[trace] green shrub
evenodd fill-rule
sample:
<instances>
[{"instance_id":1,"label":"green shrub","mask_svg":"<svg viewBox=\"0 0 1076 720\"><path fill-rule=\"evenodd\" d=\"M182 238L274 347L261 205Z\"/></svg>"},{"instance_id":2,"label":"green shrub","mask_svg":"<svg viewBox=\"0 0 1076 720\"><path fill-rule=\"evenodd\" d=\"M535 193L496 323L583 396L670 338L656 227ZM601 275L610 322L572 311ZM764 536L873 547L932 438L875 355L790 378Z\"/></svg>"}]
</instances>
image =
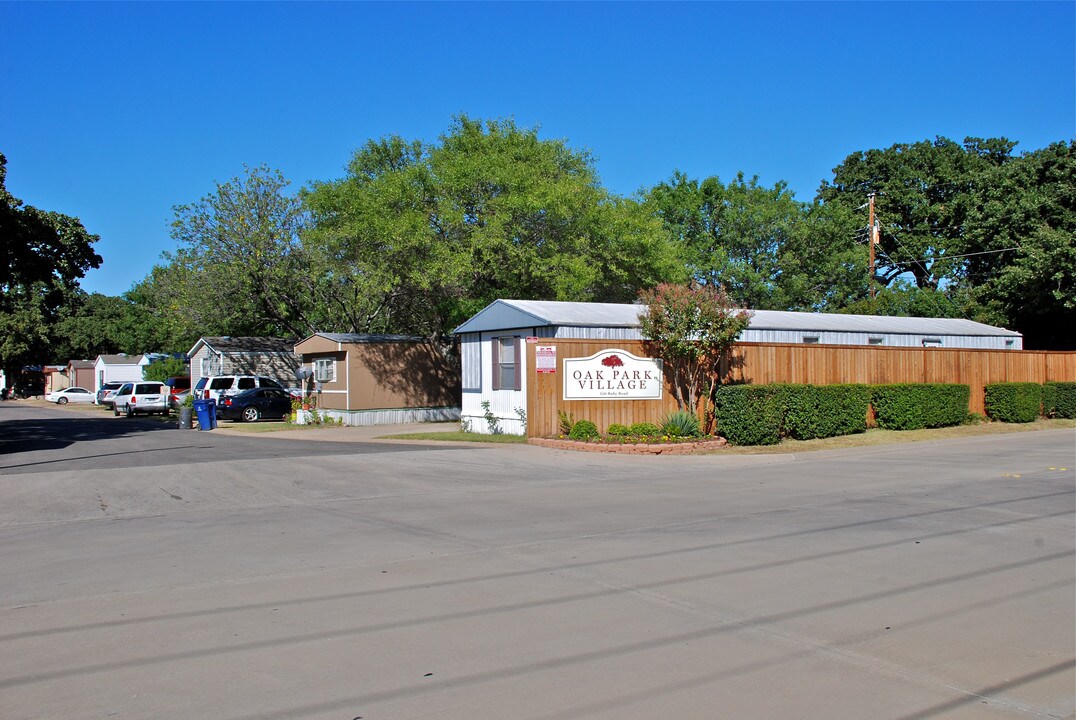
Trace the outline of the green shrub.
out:
<instances>
[{"instance_id":1,"label":"green shrub","mask_svg":"<svg viewBox=\"0 0 1076 720\"><path fill-rule=\"evenodd\" d=\"M991 383L984 387L985 394L984 403L986 414L992 419L1004 422L1023 423L1032 422L1040 416L1042 405L1043 387L1036 383L1024 382Z\"/></svg>"},{"instance_id":2,"label":"green shrub","mask_svg":"<svg viewBox=\"0 0 1076 720\"><path fill-rule=\"evenodd\" d=\"M629 427L618 423L613 423L608 426L605 433L611 436L624 436L630 434Z\"/></svg>"},{"instance_id":3,"label":"green shrub","mask_svg":"<svg viewBox=\"0 0 1076 720\"><path fill-rule=\"evenodd\" d=\"M656 436L661 434L661 428L652 423L644 422L632 424L629 428L629 435L634 436L642 437L649 436Z\"/></svg>"},{"instance_id":4,"label":"green shrub","mask_svg":"<svg viewBox=\"0 0 1076 720\"><path fill-rule=\"evenodd\" d=\"M580 420L575 422L568 437L574 440L587 440L599 436L598 430L595 424L588 420Z\"/></svg>"},{"instance_id":5,"label":"green shrub","mask_svg":"<svg viewBox=\"0 0 1076 720\"><path fill-rule=\"evenodd\" d=\"M874 408L876 421L879 427L896 430L906 430L960 425L966 420L968 413L968 402L970 398L970 386L957 384L916 384L873 385L871 399Z\"/></svg>"},{"instance_id":6,"label":"green shrub","mask_svg":"<svg viewBox=\"0 0 1076 720\"><path fill-rule=\"evenodd\" d=\"M662 422L661 431L666 436L679 438L686 437L697 437L702 435L698 417L692 413L685 411L677 411L669 414Z\"/></svg>"},{"instance_id":7,"label":"green shrub","mask_svg":"<svg viewBox=\"0 0 1076 720\"><path fill-rule=\"evenodd\" d=\"M1076 382L1048 382L1043 385L1043 414L1048 417L1069 418L1076 418Z\"/></svg>"},{"instance_id":8,"label":"green shrub","mask_svg":"<svg viewBox=\"0 0 1076 720\"><path fill-rule=\"evenodd\" d=\"M845 384L824 386L806 385L786 385L783 390L786 406L786 414L784 428L785 434L799 440L830 437L865 432L871 391L868 385Z\"/></svg>"},{"instance_id":9,"label":"green shrub","mask_svg":"<svg viewBox=\"0 0 1076 720\"><path fill-rule=\"evenodd\" d=\"M779 385L731 385L718 388L715 394L714 415L717 422L717 431L731 443L738 445L771 445L779 442L784 424L787 386Z\"/></svg>"}]
</instances>

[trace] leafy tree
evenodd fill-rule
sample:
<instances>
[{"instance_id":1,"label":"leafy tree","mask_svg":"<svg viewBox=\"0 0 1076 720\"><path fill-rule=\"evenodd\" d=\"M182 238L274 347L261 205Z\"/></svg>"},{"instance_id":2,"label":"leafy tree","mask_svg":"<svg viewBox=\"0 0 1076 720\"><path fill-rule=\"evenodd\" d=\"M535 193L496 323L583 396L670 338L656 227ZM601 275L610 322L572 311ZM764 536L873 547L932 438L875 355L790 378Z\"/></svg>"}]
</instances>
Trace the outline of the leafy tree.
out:
<instances>
[{"instance_id":1,"label":"leafy tree","mask_svg":"<svg viewBox=\"0 0 1076 720\"><path fill-rule=\"evenodd\" d=\"M564 141L540 139L537 129L520 129L510 120L477 121L461 115L437 144L427 145L394 137L371 141L355 154L343 180L315 184L305 196L315 227L306 237L308 253L333 271L319 280L316 290L345 328L358 331L394 330L442 339L453 327L498 297L607 301L631 301L641 287L685 276L675 247L666 241L658 224L636 202L613 197L600 186L590 155L569 148Z\"/></svg>"},{"instance_id":2,"label":"leafy tree","mask_svg":"<svg viewBox=\"0 0 1076 720\"><path fill-rule=\"evenodd\" d=\"M769 188L760 185L756 176L747 180L742 172L726 186L716 176L697 181L677 172L672 178L649 189L645 199L647 207L661 219L666 232L682 246L689 271L696 283L723 288L737 305L758 309L833 309L862 296L866 261L849 231L848 216L838 207L798 203L782 181Z\"/></svg>"},{"instance_id":3,"label":"leafy tree","mask_svg":"<svg viewBox=\"0 0 1076 720\"><path fill-rule=\"evenodd\" d=\"M697 282L724 288L732 300L744 307L768 308L775 299L782 253L803 213L803 209L783 182L769 189L759 185L757 176L747 180L742 172L726 186L715 176L699 182L676 172L670 182L657 185L649 193L650 201L669 230L683 242L691 272Z\"/></svg>"},{"instance_id":4,"label":"leafy tree","mask_svg":"<svg viewBox=\"0 0 1076 720\"><path fill-rule=\"evenodd\" d=\"M889 316L936 318L950 318L963 317L968 313L966 296L954 290L944 291L929 287L919 288L903 280L898 280L879 291L873 299L864 298L848 304L839 310L843 313Z\"/></svg>"},{"instance_id":5,"label":"leafy tree","mask_svg":"<svg viewBox=\"0 0 1076 720\"><path fill-rule=\"evenodd\" d=\"M981 184L967 222L965 252L977 254L968 256L964 281L975 304L976 319L1009 327L1024 334L1027 347L1066 349L1074 348L1072 328L1076 325L1076 142L1058 142L993 169Z\"/></svg>"},{"instance_id":6,"label":"leafy tree","mask_svg":"<svg viewBox=\"0 0 1076 720\"><path fill-rule=\"evenodd\" d=\"M665 372L679 409L696 413L708 381L711 396L717 384L719 362L750 322L751 313L733 307L724 291L712 286L688 287L663 283L654 289L641 292L639 297L647 310L640 315L641 332L652 352L664 360Z\"/></svg>"},{"instance_id":7,"label":"leafy tree","mask_svg":"<svg viewBox=\"0 0 1076 720\"><path fill-rule=\"evenodd\" d=\"M818 201L843 207L847 213L857 212L866 220L865 210L858 209L868 200L869 193L876 193L876 212L880 227L880 242L875 279L884 286L909 273L917 287L938 289L959 275L964 263L946 259L946 255L961 255L963 227L974 204L973 197L986 172L1009 162L1014 143L1003 138L986 139L966 138L962 145L946 138L939 137L933 141L894 145L883 150L874 149L851 154L835 169L832 182L823 181L817 195Z\"/></svg>"},{"instance_id":8,"label":"leafy tree","mask_svg":"<svg viewBox=\"0 0 1076 720\"><path fill-rule=\"evenodd\" d=\"M60 314L57 322L51 357L57 361L73 358L93 358L100 354L128 353L139 354L144 352L177 351L189 348L189 344L179 349L170 346L151 310L144 304L135 300L136 295L133 291L121 296L108 296L96 293L91 294L79 293L72 303Z\"/></svg>"},{"instance_id":9,"label":"leafy tree","mask_svg":"<svg viewBox=\"0 0 1076 720\"><path fill-rule=\"evenodd\" d=\"M172 236L179 246L175 253L164 253L165 265L157 267L140 290L174 315L172 333L179 336L213 334L302 336L312 331L309 267L299 237L305 219L299 198L285 194L289 183L280 172L262 166L245 169L244 175L216 186L216 190L195 203L175 207Z\"/></svg>"},{"instance_id":10,"label":"leafy tree","mask_svg":"<svg viewBox=\"0 0 1076 720\"><path fill-rule=\"evenodd\" d=\"M180 377L190 375L190 370L189 366L185 360L173 357L167 357L154 361L143 367L143 376L144 380L163 382L172 377Z\"/></svg>"},{"instance_id":11,"label":"leafy tree","mask_svg":"<svg viewBox=\"0 0 1076 720\"><path fill-rule=\"evenodd\" d=\"M89 233L78 219L57 212L40 210L13 197L6 189L6 157L0 152L0 235L3 239L5 251L0 262L0 366L11 369L28 362L41 360L49 356L53 323L64 308L76 300L79 280L90 269L99 267L103 259L91 248L99 238Z\"/></svg>"}]
</instances>

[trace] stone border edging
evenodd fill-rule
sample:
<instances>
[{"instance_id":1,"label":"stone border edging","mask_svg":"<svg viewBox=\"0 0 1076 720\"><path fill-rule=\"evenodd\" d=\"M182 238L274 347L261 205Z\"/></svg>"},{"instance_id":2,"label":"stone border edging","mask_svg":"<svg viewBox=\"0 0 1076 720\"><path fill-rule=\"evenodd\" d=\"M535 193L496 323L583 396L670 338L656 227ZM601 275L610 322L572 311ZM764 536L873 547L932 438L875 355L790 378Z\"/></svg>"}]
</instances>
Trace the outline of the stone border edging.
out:
<instances>
[{"instance_id":1,"label":"stone border edging","mask_svg":"<svg viewBox=\"0 0 1076 720\"><path fill-rule=\"evenodd\" d=\"M723 438L693 442L659 444L603 443L547 438L528 438L528 444L549 448L589 452L598 452L643 455L685 455L711 451L725 447L729 443Z\"/></svg>"}]
</instances>

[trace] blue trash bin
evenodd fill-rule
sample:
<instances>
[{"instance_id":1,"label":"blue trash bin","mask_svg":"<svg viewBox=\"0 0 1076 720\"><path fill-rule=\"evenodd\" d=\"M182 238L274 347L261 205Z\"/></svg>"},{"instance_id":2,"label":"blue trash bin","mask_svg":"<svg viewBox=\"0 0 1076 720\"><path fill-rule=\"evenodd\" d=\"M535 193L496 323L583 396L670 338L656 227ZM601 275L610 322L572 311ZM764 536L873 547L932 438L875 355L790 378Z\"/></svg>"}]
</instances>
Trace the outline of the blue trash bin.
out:
<instances>
[{"instance_id":1,"label":"blue trash bin","mask_svg":"<svg viewBox=\"0 0 1076 720\"><path fill-rule=\"evenodd\" d=\"M203 399L201 400L195 400L193 404L198 421L199 426L199 430L211 430L216 427L215 406L215 402L211 399Z\"/></svg>"}]
</instances>

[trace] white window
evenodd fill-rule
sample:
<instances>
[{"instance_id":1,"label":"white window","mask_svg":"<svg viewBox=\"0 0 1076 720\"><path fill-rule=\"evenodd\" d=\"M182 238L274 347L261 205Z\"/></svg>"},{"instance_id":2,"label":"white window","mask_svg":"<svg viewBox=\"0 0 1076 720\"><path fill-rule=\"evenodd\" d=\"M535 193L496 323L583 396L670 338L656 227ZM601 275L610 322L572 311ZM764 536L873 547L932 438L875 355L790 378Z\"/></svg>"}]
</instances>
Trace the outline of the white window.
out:
<instances>
[{"instance_id":1,"label":"white window","mask_svg":"<svg viewBox=\"0 0 1076 720\"><path fill-rule=\"evenodd\" d=\"M335 381L335 360L331 358L314 359L314 378L317 382L326 383Z\"/></svg>"},{"instance_id":2,"label":"white window","mask_svg":"<svg viewBox=\"0 0 1076 720\"><path fill-rule=\"evenodd\" d=\"M941 338L923 338L922 343L923 347L941 347L942 343Z\"/></svg>"},{"instance_id":3,"label":"white window","mask_svg":"<svg viewBox=\"0 0 1076 720\"><path fill-rule=\"evenodd\" d=\"M493 390L521 390L521 368L519 362L519 353L520 341L518 337L493 337Z\"/></svg>"},{"instance_id":4,"label":"white window","mask_svg":"<svg viewBox=\"0 0 1076 720\"><path fill-rule=\"evenodd\" d=\"M819 336L803 336L803 343L808 344L818 344L820 339Z\"/></svg>"},{"instance_id":5,"label":"white window","mask_svg":"<svg viewBox=\"0 0 1076 720\"><path fill-rule=\"evenodd\" d=\"M884 338L880 337L869 337L868 340L869 345L884 345Z\"/></svg>"}]
</instances>

